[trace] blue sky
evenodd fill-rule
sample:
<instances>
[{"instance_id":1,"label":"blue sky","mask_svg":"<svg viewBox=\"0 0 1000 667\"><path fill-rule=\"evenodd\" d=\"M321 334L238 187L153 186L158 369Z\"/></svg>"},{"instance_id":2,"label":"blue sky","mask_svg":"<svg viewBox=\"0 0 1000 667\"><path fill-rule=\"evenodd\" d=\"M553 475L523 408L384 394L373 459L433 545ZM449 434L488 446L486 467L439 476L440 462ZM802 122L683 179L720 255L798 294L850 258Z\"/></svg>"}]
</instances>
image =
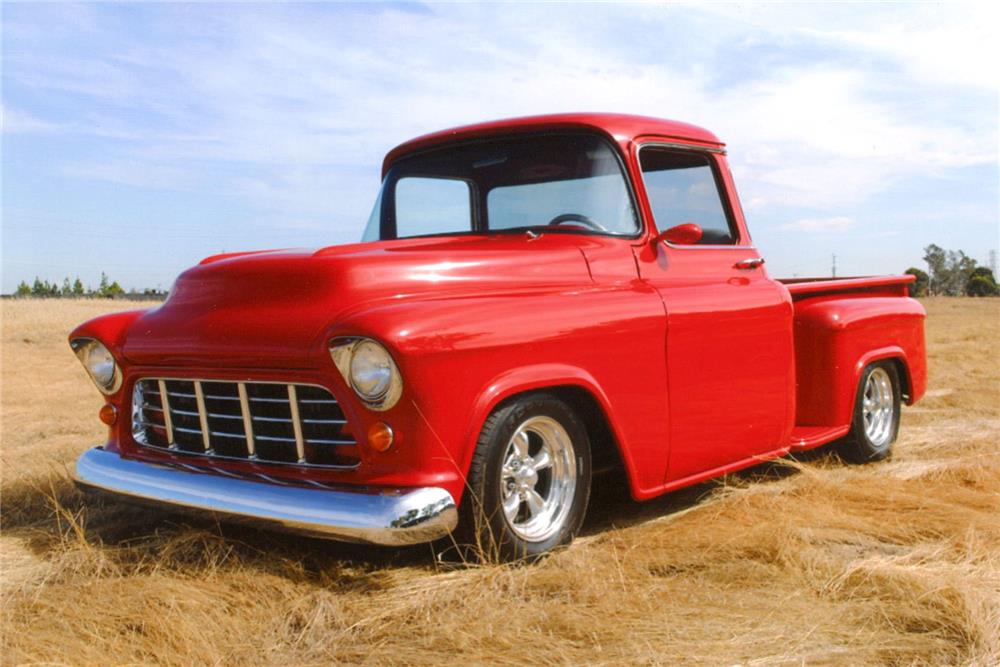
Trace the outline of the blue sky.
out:
<instances>
[{"instance_id":1,"label":"blue sky","mask_svg":"<svg viewBox=\"0 0 1000 667\"><path fill-rule=\"evenodd\" d=\"M828 275L833 252L841 275L899 272L919 262L928 243L964 250L982 262L1000 244L998 214L998 45L996 12L987 4L680 5L622 4L160 4L4 4L2 8L2 288L6 294L22 279L77 277L95 285L102 270L128 287L169 286L178 272L209 254L243 249L321 246L358 240L377 190L381 157L390 147L417 134L484 119L563 111L616 111L679 119L707 127L725 140L752 232L774 276Z\"/></svg>"}]
</instances>

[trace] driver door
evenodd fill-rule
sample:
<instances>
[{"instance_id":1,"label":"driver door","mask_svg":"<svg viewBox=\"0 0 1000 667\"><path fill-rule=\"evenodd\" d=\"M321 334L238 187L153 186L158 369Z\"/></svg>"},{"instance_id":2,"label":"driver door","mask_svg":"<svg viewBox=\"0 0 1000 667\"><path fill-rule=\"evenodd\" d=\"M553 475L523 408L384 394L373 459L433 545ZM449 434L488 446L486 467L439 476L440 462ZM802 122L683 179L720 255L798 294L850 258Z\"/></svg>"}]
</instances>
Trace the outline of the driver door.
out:
<instances>
[{"instance_id":1,"label":"driver door","mask_svg":"<svg viewBox=\"0 0 1000 667\"><path fill-rule=\"evenodd\" d=\"M732 464L782 448L788 437L793 420L794 364L791 303L786 290L768 276L730 202L728 174L722 154L645 144L639 154L647 205L644 211L653 217L660 232L678 224L695 223L704 231L699 242L689 245L673 245L663 242L641 248L637 253L640 275L660 293L667 317L666 350L670 419L670 451L665 483L711 472L719 473Z\"/></svg>"}]
</instances>

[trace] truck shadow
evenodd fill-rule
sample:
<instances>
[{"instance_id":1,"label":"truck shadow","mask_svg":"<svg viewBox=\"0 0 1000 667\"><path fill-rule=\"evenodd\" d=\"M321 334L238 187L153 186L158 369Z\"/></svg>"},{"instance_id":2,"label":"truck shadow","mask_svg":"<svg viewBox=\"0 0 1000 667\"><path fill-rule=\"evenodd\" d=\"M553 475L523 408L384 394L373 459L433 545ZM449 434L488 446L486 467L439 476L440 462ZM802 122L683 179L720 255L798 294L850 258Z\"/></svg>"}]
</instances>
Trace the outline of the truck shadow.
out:
<instances>
[{"instance_id":1,"label":"truck shadow","mask_svg":"<svg viewBox=\"0 0 1000 667\"><path fill-rule=\"evenodd\" d=\"M82 550L112 565L123 574L170 570L189 574L202 568L210 571L253 569L296 581L307 581L336 590L378 590L384 587L394 571L401 568L432 570L460 568L463 562L449 555L454 545L447 542L393 548L335 542L221 521L212 518L138 506L81 494L66 477L48 485L8 489L6 507L37 508L33 511L6 513L4 517L4 534L18 539L41 559L54 560L69 550ZM595 536L615 529L628 528L695 508L725 486L773 483L796 473L796 468L781 460L764 463L726 477L682 489L648 501L638 502L632 499L621 474L596 477L588 513L581 536ZM796 458L815 462L832 455L826 447Z\"/></svg>"},{"instance_id":2,"label":"truck shadow","mask_svg":"<svg viewBox=\"0 0 1000 667\"><path fill-rule=\"evenodd\" d=\"M695 508L725 487L772 483L797 474L796 462L823 465L843 465L835 452L835 444L829 444L814 449L756 465L731 474L677 490L649 500L637 501L631 498L623 470L615 470L595 478L587 517L580 535L596 535L610 530L640 525L649 521L658 520Z\"/></svg>"}]
</instances>

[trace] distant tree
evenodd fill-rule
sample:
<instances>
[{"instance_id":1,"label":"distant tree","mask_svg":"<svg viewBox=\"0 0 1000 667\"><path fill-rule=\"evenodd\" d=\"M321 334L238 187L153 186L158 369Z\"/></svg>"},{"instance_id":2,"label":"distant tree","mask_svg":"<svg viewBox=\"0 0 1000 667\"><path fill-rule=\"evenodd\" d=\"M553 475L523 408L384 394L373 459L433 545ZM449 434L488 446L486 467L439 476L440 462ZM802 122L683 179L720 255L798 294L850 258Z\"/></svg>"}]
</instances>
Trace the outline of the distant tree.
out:
<instances>
[{"instance_id":1,"label":"distant tree","mask_svg":"<svg viewBox=\"0 0 1000 667\"><path fill-rule=\"evenodd\" d=\"M960 295L965 292L965 288L973 272L977 267L976 259L966 256L962 251L958 251L954 256L949 251L949 260L952 264L953 268L953 274L949 288L949 294Z\"/></svg>"},{"instance_id":2,"label":"distant tree","mask_svg":"<svg viewBox=\"0 0 1000 667\"><path fill-rule=\"evenodd\" d=\"M923 260L928 263L929 283L929 294L958 296L965 293L965 289L971 275L977 264L974 259L965 255L963 251L956 251L946 250L932 243L924 249L925 254Z\"/></svg>"},{"instance_id":3,"label":"distant tree","mask_svg":"<svg viewBox=\"0 0 1000 667\"><path fill-rule=\"evenodd\" d=\"M36 276L31 289L32 296L41 297L49 296L49 286L47 281L42 281Z\"/></svg>"},{"instance_id":4,"label":"distant tree","mask_svg":"<svg viewBox=\"0 0 1000 667\"><path fill-rule=\"evenodd\" d=\"M993 296L1000 295L1000 286L998 286L992 271L989 267L981 266L972 270L966 283L965 288L965 293L969 296Z\"/></svg>"},{"instance_id":5,"label":"distant tree","mask_svg":"<svg viewBox=\"0 0 1000 667\"><path fill-rule=\"evenodd\" d=\"M934 243L924 248L924 255L923 260L927 263L929 276L928 289L931 294L938 294L940 286L946 272L946 251Z\"/></svg>"},{"instance_id":6,"label":"distant tree","mask_svg":"<svg viewBox=\"0 0 1000 667\"><path fill-rule=\"evenodd\" d=\"M112 281L106 274L102 272L99 286L96 290L85 286L78 276L73 280L66 276L61 284L44 280L36 276L32 284L22 280L18 285L14 293L15 297L64 298L95 297L112 299L145 296L151 298L163 298L166 294L157 288L133 289L126 290L116 281Z\"/></svg>"},{"instance_id":7,"label":"distant tree","mask_svg":"<svg viewBox=\"0 0 1000 667\"><path fill-rule=\"evenodd\" d=\"M1000 290L996 283L992 283L983 276L973 276L968 282L966 288L966 294L973 297L996 296L1000 294Z\"/></svg>"},{"instance_id":8,"label":"distant tree","mask_svg":"<svg viewBox=\"0 0 1000 667\"><path fill-rule=\"evenodd\" d=\"M994 274L991 268L987 266L978 266L970 273L970 278L978 276L985 277L988 281L996 283L996 280Z\"/></svg>"},{"instance_id":9,"label":"distant tree","mask_svg":"<svg viewBox=\"0 0 1000 667\"><path fill-rule=\"evenodd\" d=\"M116 281L110 282L106 275L102 272L100 285L98 289L98 296L105 298L115 298L124 294L125 290Z\"/></svg>"},{"instance_id":10,"label":"distant tree","mask_svg":"<svg viewBox=\"0 0 1000 667\"><path fill-rule=\"evenodd\" d=\"M920 269L912 267L903 272L906 274L915 276L916 278L915 282L911 285L911 296L919 297L927 295L927 293L929 282L929 278L928 274Z\"/></svg>"}]
</instances>

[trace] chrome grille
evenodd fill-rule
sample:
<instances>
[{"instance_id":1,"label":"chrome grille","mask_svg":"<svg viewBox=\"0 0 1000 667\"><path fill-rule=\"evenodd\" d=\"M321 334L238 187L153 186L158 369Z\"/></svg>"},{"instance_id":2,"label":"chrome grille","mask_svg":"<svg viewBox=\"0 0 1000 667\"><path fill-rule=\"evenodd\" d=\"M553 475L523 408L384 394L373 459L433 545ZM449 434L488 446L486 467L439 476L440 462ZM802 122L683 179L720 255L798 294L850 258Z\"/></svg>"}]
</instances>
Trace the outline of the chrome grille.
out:
<instances>
[{"instance_id":1,"label":"chrome grille","mask_svg":"<svg viewBox=\"0 0 1000 667\"><path fill-rule=\"evenodd\" d=\"M316 385L206 380L155 379L146 378L136 382L133 390L132 413L133 438L142 446L207 457L253 461L262 463L336 467L355 467L358 463L356 441L348 430L342 410L328 390Z\"/></svg>"}]
</instances>

